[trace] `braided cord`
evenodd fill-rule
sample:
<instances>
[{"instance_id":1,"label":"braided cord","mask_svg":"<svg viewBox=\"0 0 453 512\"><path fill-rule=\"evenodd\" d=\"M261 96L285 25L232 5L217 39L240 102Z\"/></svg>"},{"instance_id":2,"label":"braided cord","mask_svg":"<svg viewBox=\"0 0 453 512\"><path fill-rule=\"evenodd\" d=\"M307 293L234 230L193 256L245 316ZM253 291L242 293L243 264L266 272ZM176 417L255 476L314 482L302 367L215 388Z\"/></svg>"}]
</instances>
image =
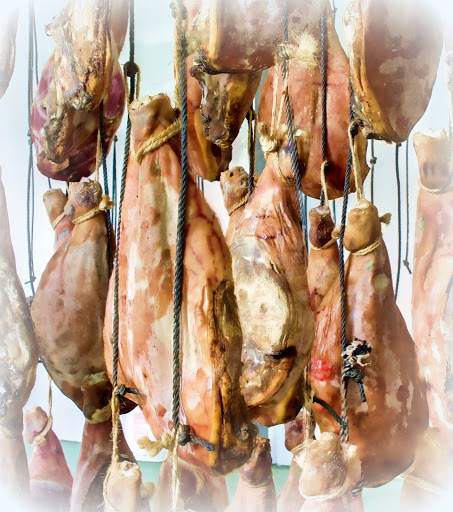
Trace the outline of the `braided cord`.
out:
<instances>
[{"instance_id":1,"label":"braided cord","mask_svg":"<svg viewBox=\"0 0 453 512\"><path fill-rule=\"evenodd\" d=\"M248 197L250 197L253 191L255 182L256 158L255 154L256 154L257 129L256 122L256 114L254 110L252 105L247 115L248 127L248 141L249 163L248 186ZM253 125L253 121L255 121L255 126Z\"/></svg>"},{"instance_id":2,"label":"braided cord","mask_svg":"<svg viewBox=\"0 0 453 512\"><path fill-rule=\"evenodd\" d=\"M112 223L115 229L117 225L117 147L116 149L118 139L116 135L114 136L113 145L112 170L112 201L115 203L112 210Z\"/></svg>"},{"instance_id":3,"label":"braided cord","mask_svg":"<svg viewBox=\"0 0 453 512\"><path fill-rule=\"evenodd\" d=\"M398 254L397 273L395 287L395 302L397 299L400 279L401 267L402 245L402 230L401 219L402 215L401 208L401 186L399 172L399 147L402 145L398 142L395 147L395 169L397 189L398 228Z\"/></svg>"},{"instance_id":4,"label":"braided cord","mask_svg":"<svg viewBox=\"0 0 453 512\"><path fill-rule=\"evenodd\" d=\"M406 170L405 168L406 190L406 238L405 259L403 260L403 264L406 268L410 275L412 272L409 262L409 246L410 228L409 205L409 140L410 139L406 140L405 150Z\"/></svg>"}]
</instances>

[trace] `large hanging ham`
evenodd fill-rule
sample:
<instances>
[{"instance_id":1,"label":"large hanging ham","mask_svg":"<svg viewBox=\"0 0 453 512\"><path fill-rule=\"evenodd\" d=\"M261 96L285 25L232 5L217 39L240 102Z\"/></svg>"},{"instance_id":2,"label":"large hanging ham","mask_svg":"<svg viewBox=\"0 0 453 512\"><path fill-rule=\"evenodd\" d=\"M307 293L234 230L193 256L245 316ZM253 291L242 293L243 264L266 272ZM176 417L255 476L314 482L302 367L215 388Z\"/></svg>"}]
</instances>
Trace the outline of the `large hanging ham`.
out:
<instances>
[{"instance_id":1,"label":"large hanging ham","mask_svg":"<svg viewBox=\"0 0 453 512\"><path fill-rule=\"evenodd\" d=\"M231 503L226 510L226 512L243 512L245 503L249 512L276 512L276 494L272 471L271 449L269 440L260 436L257 436L255 448L249 461L239 469L240 478L235 495Z\"/></svg>"},{"instance_id":2,"label":"large hanging ham","mask_svg":"<svg viewBox=\"0 0 453 512\"><path fill-rule=\"evenodd\" d=\"M50 178L65 181L78 181L83 177L89 177L95 170L98 142L98 131L101 118L100 106L91 111L79 111L65 104L55 78L55 65L54 56L50 57L42 72L39 84L33 101L31 117L31 133L37 156L37 166L41 173ZM102 103L102 126L105 143L105 151L108 152L114 136L121 122L125 101L125 85L122 70L116 62L110 85Z\"/></svg>"},{"instance_id":3,"label":"large hanging ham","mask_svg":"<svg viewBox=\"0 0 453 512\"><path fill-rule=\"evenodd\" d=\"M283 41L283 17L282 12L283 0L232 0L228 2L221 0L203 0L199 11L190 24L188 38L190 47L199 48L197 59L206 71L211 74L224 73L248 73L260 71L272 66L277 53L277 46ZM288 0L288 20L290 43L297 42L297 36L317 23L320 18L323 5L317 0ZM194 2L190 0L184 2L190 12ZM200 0L193 0L199 6Z\"/></svg>"},{"instance_id":4,"label":"large hanging ham","mask_svg":"<svg viewBox=\"0 0 453 512\"><path fill-rule=\"evenodd\" d=\"M453 311L451 286L453 273L453 190L452 186L453 166L453 142L446 137L444 130L436 130L414 134L414 145L417 155L420 173L420 188L417 206L417 217L415 235L412 305L412 320L414 341L417 346L420 366L427 383L427 393L430 421L431 425L453 436L453 326L450 318Z\"/></svg>"},{"instance_id":5,"label":"large hanging ham","mask_svg":"<svg viewBox=\"0 0 453 512\"><path fill-rule=\"evenodd\" d=\"M22 436L23 417L22 410L34 385L38 358L32 320L24 292L16 271L15 259L11 241L5 193L1 179L1 168L0 171L0 238L1 242L0 247L0 324L0 452L2 456L0 467L0 487L5 504L11 500L11 507L25 504L29 492L28 471L24 444Z\"/></svg>"},{"instance_id":6,"label":"large hanging ham","mask_svg":"<svg viewBox=\"0 0 453 512\"><path fill-rule=\"evenodd\" d=\"M414 126L424 113L428 105L438 68L442 47L442 24L435 7L431 2L424 0L402 0L398 2L391 0L350 0L344 15L345 33L351 68L351 79L354 96L353 106L355 117L361 121L363 133L368 137L382 139L399 143L405 141Z\"/></svg>"},{"instance_id":7,"label":"large hanging ham","mask_svg":"<svg viewBox=\"0 0 453 512\"><path fill-rule=\"evenodd\" d=\"M384 484L409 467L413 460L415 448L418 438L427 426L427 407L424 387L419 376L415 347L394 298L390 266L386 248L381 236L380 218L375 207L363 198L349 213L344 240L344 247L351 252L345 268L346 306L346 332L348 364L362 370L366 402L362 402L357 385L350 380L347 400L350 436L351 443L357 446L366 486L376 486ZM340 304L340 284L338 279L330 289L317 310L316 335L312 355L311 378L316 395L332 406L339 415L341 411L340 380L342 370ZM315 403L313 407L315 419L322 431L339 432L339 426L326 410Z\"/></svg>"},{"instance_id":8,"label":"large hanging ham","mask_svg":"<svg viewBox=\"0 0 453 512\"><path fill-rule=\"evenodd\" d=\"M181 423L189 425L193 434L213 444L215 451L209 452L199 445L191 444L179 448L178 453L181 458L198 466L211 468L219 473L228 472L244 463L250 455L253 446L255 429L248 416L239 386L242 339L233 287L230 255L217 220L190 176L187 191L187 207L181 324ZM172 379L173 272L176 246L176 222L180 184L180 147L178 138L173 137L156 150L144 155L140 165L132 155L129 162L124 200L119 253L119 341L118 382L138 390L140 395L130 395L141 407L155 437L160 440L164 433L171 433ZM159 95L152 98L146 97L131 104L132 146L136 156L141 147L175 122L176 115L167 96ZM114 284L111 280L105 327L105 351L110 374L112 370L112 305Z\"/></svg>"},{"instance_id":9,"label":"large hanging ham","mask_svg":"<svg viewBox=\"0 0 453 512\"><path fill-rule=\"evenodd\" d=\"M116 63L122 48L127 30L128 10L129 0L69 0L59 16L52 21L47 28L48 34L53 36L56 42L55 61L55 75L57 86L60 90L66 104L78 110L92 110L99 106L107 94L110 87Z\"/></svg>"},{"instance_id":10,"label":"large hanging ham","mask_svg":"<svg viewBox=\"0 0 453 512\"><path fill-rule=\"evenodd\" d=\"M16 37L18 18L18 7L11 7L2 13L2 19L0 23L0 99L2 98L8 87L13 73L14 72L16 51ZM6 5L2 6L2 10L6 8Z\"/></svg>"},{"instance_id":11,"label":"large hanging ham","mask_svg":"<svg viewBox=\"0 0 453 512\"><path fill-rule=\"evenodd\" d=\"M198 468L192 464L184 461L178 461L178 476L179 480L178 509L186 511L197 512L224 512L228 505L228 496L226 484L226 480L224 476L215 476L212 472ZM172 510L172 486L173 456L169 454L162 464L160 471L155 494L153 498L153 511L158 512L163 512Z\"/></svg>"},{"instance_id":12,"label":"large hanging ham","mask_svg":"<svg viewBox=\"0 0 453 512\"><path fill-rule=\"evenodd\" d=\"M322 162L322 79L320 63L320 22L322 10L320 10L316 21L305 36L307 51L313 54L311 63L304 60L292 59L289 70L288 92L292 102L300 168L303 177L302 182L302 191L311 197L319 198L321 194L321 184L320 173ZM327 74L326 97L326 109L327 113L326 124L327 132L326 157L329 163L325 172L328 196L332 199L343 196L348 154L348 127L350 119L349 63L335 30L333 15L329 3L324 0L318 4L325 9L326 25ZM269 142L280 144L280 127L276 125L282 98L282 82L280 66L270 69L260 96L259 117L261 133L270 141L262 141L263 150L267 153ZM356 139L362 170L369 171L365 164L366 140L360 134ZM291 169L290 158L282 164L283 173ZM286 113L283 112L281 122L286 124ZM279 79L277 84L275 78L276 72ZM352 179L350 189L354 189ZM277 108L273 105L275 98ZM284 151L290 151L285 146Z\"/></svg>"},{"instance_id":13,"label":"large hanging ham","mask_svg":"<svg viewBox=\"0 0 453 512\"><path fill-rule=\"evenodd\" d=\"M50 189L44 193L43 200L50 222L55 232L55 240L54 251L55 251L68 240L74 226L71 219L64 214L64 209L68 199L61 189Z\"/></svg>"},{"instance_id":14,"label":"large hanging ham","mask_svg":"<svg viewBox=\"0 0 453 512\"><path fill-rule=\"evenodd\" d=\"M242 359L243 369L241 380L242 391L252 417L257 418L274 409L287 397L290 390L295 388L307 360L313 342L314 328L313 313L310 306L306 271L307 255L303 233L301 227L295 186L280 166L280 160L289 160L289 156L279 155L279 161L269 158L252 196L242 211L233 232L231 249L233 260L233 272L244 343ZM259 421L274 424L294 419L301 407L300 401L296 400L280 410L279 414Z\"/></svg>"},{"instance_id":15,"label":"large hanging ham","mask_svg":"<svg viewBox=\"0 0 453 512\"><path fill-rule=\"evenodd\" d=\"M108 244L105 213L101 210L105 207L100 183L90 181L70 184L68 200L64 212L76 224L69 239L57 249L44 271L31 308L35 326L40 356L47 370L60 390L75 402L91 421L106 421L110 416L111 386L105 371L102 333L109 276L107 248ZM93 385L97 387L94 392L89 389Z\"/></svg>"},{"instance_id":16,"label":"large hanging ham","mask_svg":"<svg viewBox=\"0 0 453 512\"><path fill-rule=\"evenodd\" d=\"M30 492L35 510L46 512L67 512L70 507L70 502L73 479L65 458L60 441L51 428L48 429L48 416L40 407L36 407L24 414L24 437L29 444L33 444L33 452L29 462Z\"/></svg>"}]
</instances>

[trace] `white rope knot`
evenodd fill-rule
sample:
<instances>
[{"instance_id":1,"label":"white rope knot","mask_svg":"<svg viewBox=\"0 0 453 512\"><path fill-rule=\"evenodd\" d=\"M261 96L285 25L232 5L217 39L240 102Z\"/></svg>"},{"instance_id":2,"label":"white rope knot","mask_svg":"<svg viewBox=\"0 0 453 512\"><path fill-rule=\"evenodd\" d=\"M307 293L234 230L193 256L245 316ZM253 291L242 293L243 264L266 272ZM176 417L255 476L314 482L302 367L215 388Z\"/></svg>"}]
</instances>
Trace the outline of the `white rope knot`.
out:
<instances>
[{"instance_id":1,"label":"white rope knot","mask_svg":"<svg viewBox=\"0 0 453 512\"><path fill-rule=\"evenodd\" d=\"M151 458L156 457L164 448L170 451L174 450L176 438L174 429L170 434L166 432L162 434L161 440L154 441L145 436L139 439L138 439L137 443L140 448L146 451Z\"/></svg>"},{"instance_id":2,"label":"white rope knot","mask_svg":"<svg viewBox=\"0 0 453 512\"><path fill-rule=\"evenodd\" d=\"M369 365L369 357L372 349L368 342L364 340L360 340L356 338L347 346L347 348L342 352L342 356L344 363L345 368L357 368L357 366L364 367Z\"/></svg>"},{"instance_id":3,"label":"white rope knot","mask_svg":"<svg viewBox=\"0 0 453 512\"><path fill-rule=\"evenodd\" d=\"M73 224L77 225L89 220L94 217L101 212L109 210L116 204L112 201L108 195L103 194L101 201L98 206L95 207L87 212L72 220Z\"/></svg>"},{"instance_id":4,"label":"white rope knot","mask_svg":"<svg viewBox=\"0 0 453 512\"><path fill-rule=\"evenodd\" d=\"M260 137L260 143L261 147L266 159L268 158L269 154L279 152L283 145L284 140L287 136L287 126L284 124L281 125L272 132L269 129L264 123L260 122L258 124L258 129Z\"/></svg>"}]
</instances>

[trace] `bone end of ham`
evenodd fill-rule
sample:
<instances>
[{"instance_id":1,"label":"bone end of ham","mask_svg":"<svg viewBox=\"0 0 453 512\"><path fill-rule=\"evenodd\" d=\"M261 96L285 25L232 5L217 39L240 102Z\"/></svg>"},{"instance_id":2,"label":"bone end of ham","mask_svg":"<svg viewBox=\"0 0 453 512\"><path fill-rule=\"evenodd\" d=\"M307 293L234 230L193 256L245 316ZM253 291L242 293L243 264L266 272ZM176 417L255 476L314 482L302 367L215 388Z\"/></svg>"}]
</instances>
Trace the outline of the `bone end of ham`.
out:
<instances>
[{"instance_id":1,"label":"bone end of ham","mask_svg":"<svg viewBox=\"0 0 453 512\"><path fill-rule=\"evenodd\" d=\"M390 0L352 0L348 5L344 17L346 39L351 66L351 79L355 97L354 111L356 116L363 124L363 131L367 137L396 142L402 142L406 140L411 130L424 113L428 105L437 73L442 47L442 24L439 15L427 0L405 0L396 4Z\"/></svg>"},{"instance_id":2,"label":"bone end of ham","mask_svg":"<svg viewBox=\"0 0 453 512\"><path fill-rule=\"evenodd\" d=\"M51 511L68 510L70 506L71 491L73 480L63 452L61 443L51 428L40 443L34 446L32 456L28 464L30 479L30 492L32 499L44 507ZM40 407L36 407L24 414L24 437L29 444L33 444L36 438L41 435L48 423L48 416Z\"/></svg>"},{"instance_id":3,"label":"bone end of ham","mask_svg":"<svg viewBox=\"0 0 453 512\"><path fill-rule=\"evenodd\" d=\"M141 512L150 508L146 504L148 497L142 490L142 474L139 466L136 462L123 461L111 465L106 489L104 508L104 512L112 512L116 511L127 512Z\"/></svg>"}]
</instances>

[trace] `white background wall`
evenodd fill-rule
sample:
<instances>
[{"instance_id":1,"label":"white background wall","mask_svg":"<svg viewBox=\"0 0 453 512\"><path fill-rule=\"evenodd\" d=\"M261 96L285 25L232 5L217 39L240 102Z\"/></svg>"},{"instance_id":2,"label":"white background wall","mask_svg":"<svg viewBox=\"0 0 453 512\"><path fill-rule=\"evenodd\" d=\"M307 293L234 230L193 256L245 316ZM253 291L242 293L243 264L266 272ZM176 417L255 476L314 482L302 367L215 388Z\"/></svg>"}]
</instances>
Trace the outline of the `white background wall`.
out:
<instances>
[{"instance_id":1,"label":"white background wall","mask_svg":"<svg viewBox=\"0 0 453 512\"><path fill-rule=\"evenodd\" d=\"M26 226L26 188L28 157L27 87L28 43L28 33L27 2L23 1L20 10L15 71L8 90L0 102L0 165L3 171L2 179L6 190L12 238L16 256L18 274L24 284L28 279L28 272ZM173 19L167 1L150 2L145 0L136 0L136 62L140 65L142 74L141 94L154 94L162 92L172 95L173 87L172 43L173 31ZM378 141L375 146L377 159L375 186L375 202L382 214L388 211L393 213L392 223L385 230L384 237L388 248L394 274L396 276L397 247L396 188L394 158L394 146ZM38 284L40 276L52 254L53 246L53 234L41 199L48 186L47 180L35 169L35 195L36 199L34 249L35 272ZM71 401L61 394L54 386L54 430L61 439L80 440L83 426L82 414ZM53 39L45 35L45 27L64 5L64 0L36 0L35 5L38 40L39 73L53 51L54 45ZM443 60L433 92L432 99L427 111L415 128L414 132L430 128L448 127L447 93L443 78ZM409 144L410 247L409 258L411 264L416 199L418 184L418 169L411 136ZM404 266L401 271L400 289L398 303L410 327L411 279ZM38 404L47 409L47 376L40 364L36 385L26 409ZM270 429L274 461L285 464L289 459L289 455L284 448L283 426ZM218 184L205 183L205 190L208 199L225 226L227 220ZM243 129L235 146L232 165L248 166L246 147L246 130ZM133 418L140 415L137 411L130 418L123 419L131 441L145 430L147 426ZM118 167L121 167L125 127L125 118L118 134ZM342 39L342 16L346 0L337 0L337 29ZM403 193L405 189L405 146L400 149L400 168ZM453 2L449 0L437 0L432 7L453 11ZM127 41L120 59L121 65L128 60L129 49ZM404 252L406 217L403 201L403 256ZM52 186L64 188L64 183L53 182ZM341 208L341 200L337 200L337 214ZM30 296L30 287L25 285L26 294ZM309 208L317 203L309 199ZM111 154L107 160L111 171ZM355 199L352 195L349 204L354 204ZM365 184L365 192L369 192L369 186ZM2 1L2 9L8 7Z\"/></svg>"}]
</instances>

